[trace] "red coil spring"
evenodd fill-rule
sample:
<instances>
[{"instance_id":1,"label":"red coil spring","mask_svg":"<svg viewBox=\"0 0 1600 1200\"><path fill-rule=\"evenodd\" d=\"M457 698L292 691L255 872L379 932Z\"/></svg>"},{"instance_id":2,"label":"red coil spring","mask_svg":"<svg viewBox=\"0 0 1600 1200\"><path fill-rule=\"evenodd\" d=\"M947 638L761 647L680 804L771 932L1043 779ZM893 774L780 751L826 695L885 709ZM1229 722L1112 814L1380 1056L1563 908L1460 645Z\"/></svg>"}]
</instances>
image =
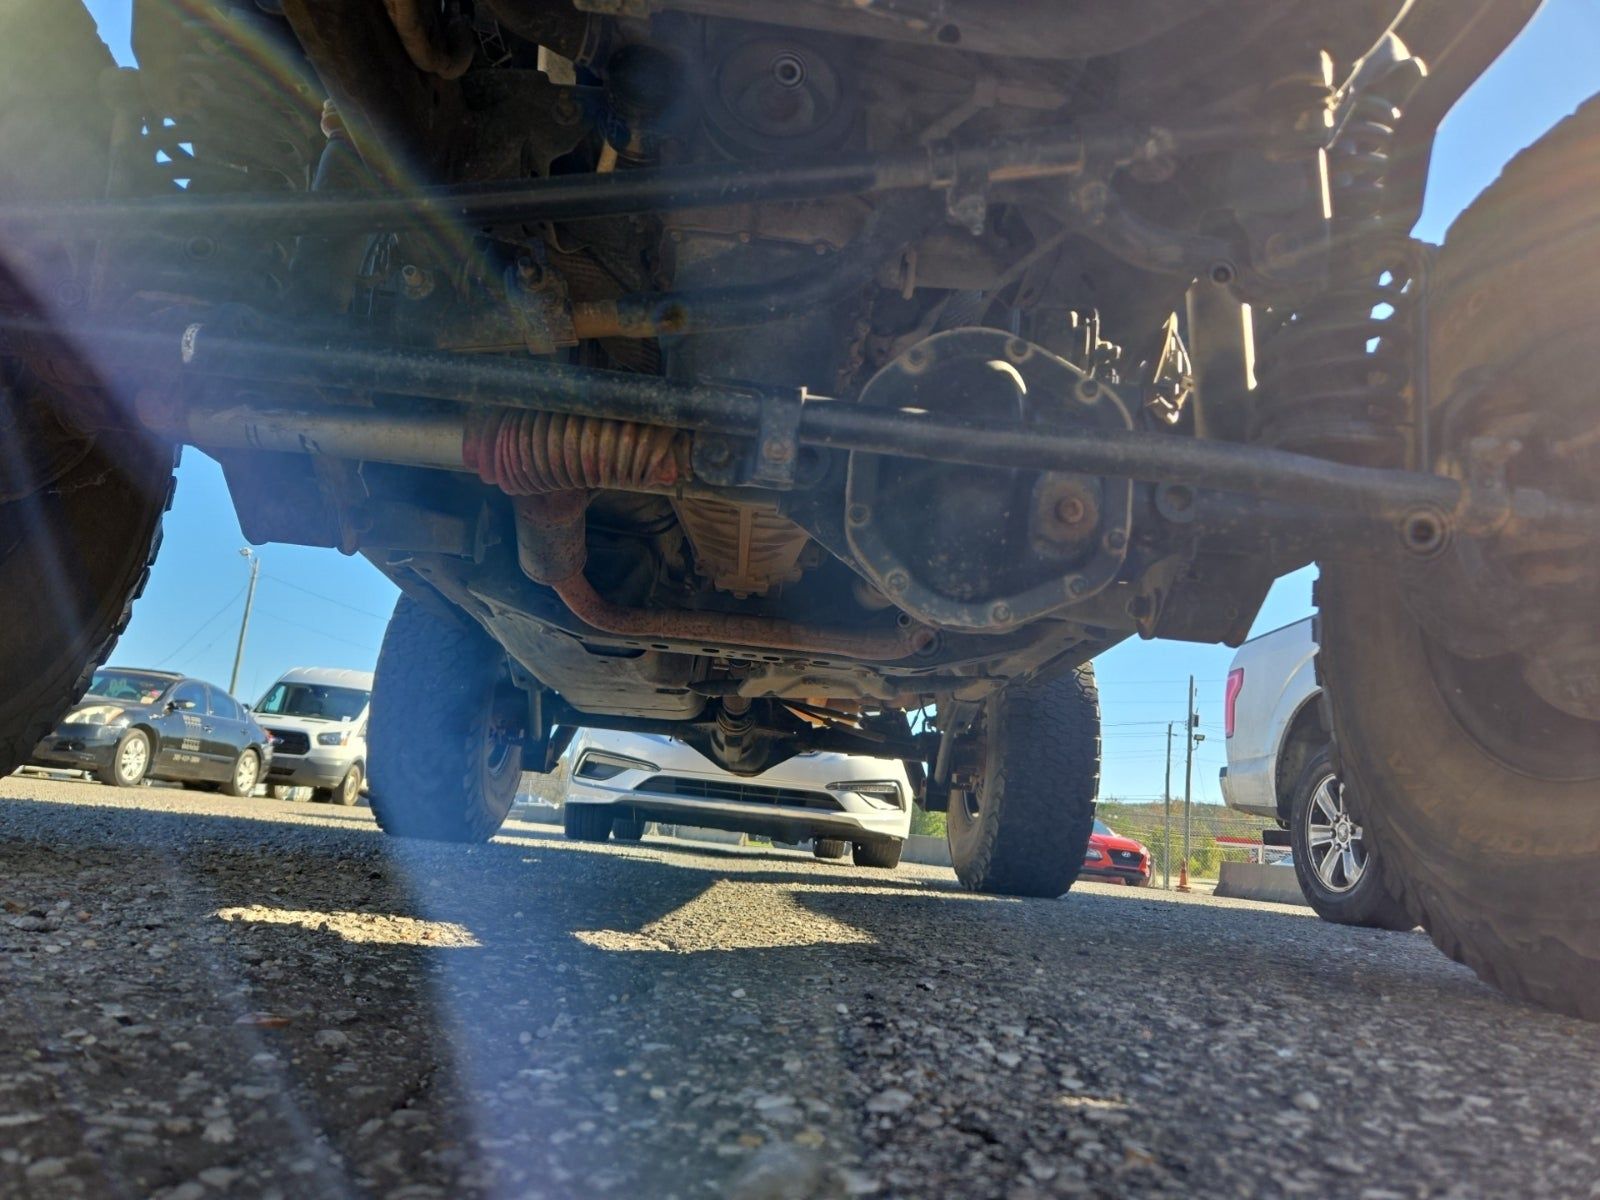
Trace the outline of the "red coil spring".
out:
<instances>
[{"instance_id":1,"label":"red coil spring","mask_svg":"<svg viewBox=\"0 0 1600 1200\"><path fill-rule=\"evenodd\" d=\"M644 490L670 486L687 475L687 436L680 430L608 419L526 410L501 410L487 414L470 425L464 444L464 463L484 481L512 495L528 495L573 490L611 489Z\"/></svg>"}]
</instances>

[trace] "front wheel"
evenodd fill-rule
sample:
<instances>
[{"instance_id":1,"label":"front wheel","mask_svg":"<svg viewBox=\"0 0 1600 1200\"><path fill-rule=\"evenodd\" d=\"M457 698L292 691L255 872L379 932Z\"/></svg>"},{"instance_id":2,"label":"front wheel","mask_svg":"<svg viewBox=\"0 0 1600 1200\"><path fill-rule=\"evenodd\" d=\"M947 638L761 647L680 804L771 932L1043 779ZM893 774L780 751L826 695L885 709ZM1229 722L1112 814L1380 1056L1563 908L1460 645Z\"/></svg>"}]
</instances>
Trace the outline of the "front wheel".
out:
<instances>
[{"instance_id":1,"label":"front wheel","mask_svg":"<svg viewBox=\"0 0 1600 1200\"><path fill-rule=\"evenodd\" d=\"M527 706L524 694L510 682L505 652L477 626L440 617L404 593L396 604L380 650L372 693L369 726L370 804L378 825L391 835L441 841L478 842L488 841L503 824L513 802L520 779Z\"/></svg>"},{"instance_id":2,"label":"front wheel","mask_svg":"<svg viewBox=\"0 0 1600 1200\"><path fill-rule=\"evenodd\" d=\"M359 801L363 778L360 764L352 765L340 782L330 789L314 789L313 797L317 802L337 804L343 806L353 806Z\"/></svg>"},{"instance_id":3,"label":"front wheel","mask_svg":"<svg viewBox=\"0 0 1600 1200\"><path fill-rule=\"evenodd\" d=\"M819 860L832 861L843 859L850 851L851 844L844 839L824 838L815 838L812 847L814 857Z\"/></svg>"},{"instance_id":4,"label":"front wheel","mask_svg":"<svg viewBox=\"0 0 1600 1200\"><path fill-rule=\"evenodd\" d=\"M1594 870L1600 843L1600 563L1593 538L1563 544L1520 533L1514 524L1492 539L1448 543L1436 557L1395 572L1328 566L1319 582L1321 633L1318 666L1331 706L1341 772L1365 806L1366 828L1376 839L1384 872L1441 950L1507 993L1570 1014L1600 1021L1600 875ZM1600 443L1594 437L1600 345L1592 327L1600 302L1600 224L1595 218L1600 176L1600 100L1597 96L1516 157L1452 226L1438 255L1428 291L1428 386L1433 452L1446 471L1493 470L1511 487L1530 486L1589 503L1600 501Z\"/></svg>"},{"instance_id":5,"label":"front wheel","mask_svg":"<svg viewBox=\"0 0 1600 1200\"><path fill-rule=\"evenodd\" d=\"M1334 766L1331 746L1314 755L1305 767L1290 801L1290 829L1294 867L1301 889L1311 907L1323 919L1332 923L1393 930L1408 930L1415 926L1401 901L1386 886L1376 850L1366 832L1353 789L1345 786Z\"/></svg>"},{"instance_id":6,"label":"front wheel","mask_svg":"<svg viewBox=\"0 0 1600 1200\"><path fill-rule=\"evenodd\" d=\"M860 867L892 870L898 867L901 857L903 842L898 839L886 841L857 842L853 844L853 861L855 866Z\"/></svg>"},{"instance_id":7,"label":"front wheel","mask_svg":"<svg viewBox=\"0 0 1600 1200\"><path fill-rule=\"evenodd\" d=\"M976 726L958 740L955 763L958 774L951 792L947 817L947 835L953 868L960 882L971 891L1051 898L1066 893L1079 874L1088 846L1099 779L1100 717L1093 668L1086 664L1060 676L1010 685L989 699Z\"/></svg>"},{"instance_id":8,"label":"front wheel","mask_svg":"<svg viewBox=\"0 0 1600 1200\"><path fill-rule=\"evenodd\" d=\"M142 783L150 767L151 744L148 736L142 730L134 729L124 734L114 751L109 767L98 774L102 783L117 787L133 787Z\"/></svg>"},{"instance_id":9,"label":"front wheel","mask_svg":"<svg viewBox=\"0 0 1600 1200\"><path fill-rule=\"evenodd\" d=\"M569 803L563 806L563 828L565 836L570 840L593 843L607 842L611 836L616 819L609 805L574 804Z\"/></svg>"},{"instance_id":10,"label":"front wheel","mask_svg":"<svg viewBox=\"0 0 1600 1200\"><path fill-rule=\"evenodd\" d=\"M1325 567L1317 589L1321 630L1318 671L1330 702L1341 777L1363 802L1364 830L1377 844L1386 882L1406 903L1441 950L1505 992L1563 1012L1600 1021L1600 930L1591 915L1600 908L1600 878L1593 869L1600 842L1600 726L1588 734L1547 708L1520 681L1514 664L1461 661L1431 642L1406 610L1396 587L1372 573Z\"/></svg>"},{"instance_id":11,"label":"front wheel","mask_svg":"<svg viewBox=\"0 0 1600 1200\"><path fill-rule=\"evenodd\" d=\"M65 347L74 340L31 335L9 340L0 373L0 632L0 776L26 762L30 751L89 685L94 669L109 656L147 580L172 488L174 448L156 441L132 420L133 389L117 393L118 380L95 377L89 363L72 361ZM0 3L0 162L0 205L51 205L99 199L107 177L112 118L97 81L115 65L81 0ZM60 299L91 284L85 257L65 240L8 230L0 257L0 290L7 316L49 322L71 307ZM103 777L113 783L118 771L108 768ZM12 357L13 346L30 356Z\"/></svg>"}]
</instances>

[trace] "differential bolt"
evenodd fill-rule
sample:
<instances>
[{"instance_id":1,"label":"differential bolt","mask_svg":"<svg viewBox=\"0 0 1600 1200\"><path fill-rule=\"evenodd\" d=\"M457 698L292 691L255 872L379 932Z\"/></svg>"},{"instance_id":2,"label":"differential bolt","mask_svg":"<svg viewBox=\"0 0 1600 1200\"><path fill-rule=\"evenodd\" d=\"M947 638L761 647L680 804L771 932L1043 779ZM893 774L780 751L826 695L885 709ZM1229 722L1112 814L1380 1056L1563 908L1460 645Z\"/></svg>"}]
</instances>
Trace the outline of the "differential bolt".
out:
<instances>
[{"instance_id":1,"label":"differential bolt","mask_svg":"<svg viewBox=\"0 0 1600 1200\"><path fill-rule=\"evenodd\" d=\"M1055 517L1064 524L1070 526L1075 525L1083 520L1086 510L1082 499L1076 496L1065 496L1056 504Z\"/></svg>"}]
</instances>

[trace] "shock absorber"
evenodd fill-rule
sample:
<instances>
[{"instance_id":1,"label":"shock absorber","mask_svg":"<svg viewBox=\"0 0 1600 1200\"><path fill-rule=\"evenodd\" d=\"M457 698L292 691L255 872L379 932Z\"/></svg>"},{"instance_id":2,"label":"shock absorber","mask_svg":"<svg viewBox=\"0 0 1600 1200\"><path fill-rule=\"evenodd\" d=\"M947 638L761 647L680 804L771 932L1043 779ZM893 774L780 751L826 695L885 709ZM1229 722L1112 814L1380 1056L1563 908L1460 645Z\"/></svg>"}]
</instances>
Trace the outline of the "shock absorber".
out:
<instances>
[{"instance_id":1,"label":"shock absorber","mask_svg":"<svg viewBox=\"0 0 1600 1200\"><path fill-rule=\"evenodd\" d=\"M1424 249L1396 225L1386 206L1385 182L1402 101L1419 76L1416 60L1405 58L1390 66L1382 79L1351 90L1328 148L1329 189L1332 213L1329 285L1315 294L1265 312L1258 321L1258 403L1254 441L1339 461L1372 466L1399 466L1414 461L1416 440L1414 358L1419 346L1417 320Z\"/></svg>"}]
</instances>

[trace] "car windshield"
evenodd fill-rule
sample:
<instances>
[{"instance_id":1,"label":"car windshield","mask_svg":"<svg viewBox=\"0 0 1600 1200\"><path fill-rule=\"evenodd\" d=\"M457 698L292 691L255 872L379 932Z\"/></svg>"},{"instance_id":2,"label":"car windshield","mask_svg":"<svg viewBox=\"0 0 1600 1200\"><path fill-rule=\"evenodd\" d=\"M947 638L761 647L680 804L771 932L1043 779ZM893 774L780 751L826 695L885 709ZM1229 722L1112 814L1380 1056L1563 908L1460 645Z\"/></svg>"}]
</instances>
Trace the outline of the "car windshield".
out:
<instances>
[{"instance_id":1,"label":"car windshield","mask_svg":"<svg viewBox=\"0 0 1600 1200\"><path fill-rule=\"evenodd\" d=\"M256 712L265 715L305 717L348 722L358 718L367 705L370 693L364 690L307 683L278 682L256 706Z\"/></svg>"},{"instance_id":2,"label":"car windshield","mask_svg":"<svg viewBox=\"0 0 1600 1200\"><path fill-rule=\"evenodd\" d=\"M89 695L116 700L128 703L148 705L154 703L174 681L169 677L143 672L106 669L95 672L87 690Z\"/></svg>"},{"instance_id":3,"label":"car windshield","mask_svg":"<svg viewBox=\"0 0 1600 1200\"><path fill-rule=\"evenodd\" d=\"M1115 836L1113 830L1102 820L1096 819L1093 824L1094 833L1103 836Z\"/></svg>"}]
</instances>

